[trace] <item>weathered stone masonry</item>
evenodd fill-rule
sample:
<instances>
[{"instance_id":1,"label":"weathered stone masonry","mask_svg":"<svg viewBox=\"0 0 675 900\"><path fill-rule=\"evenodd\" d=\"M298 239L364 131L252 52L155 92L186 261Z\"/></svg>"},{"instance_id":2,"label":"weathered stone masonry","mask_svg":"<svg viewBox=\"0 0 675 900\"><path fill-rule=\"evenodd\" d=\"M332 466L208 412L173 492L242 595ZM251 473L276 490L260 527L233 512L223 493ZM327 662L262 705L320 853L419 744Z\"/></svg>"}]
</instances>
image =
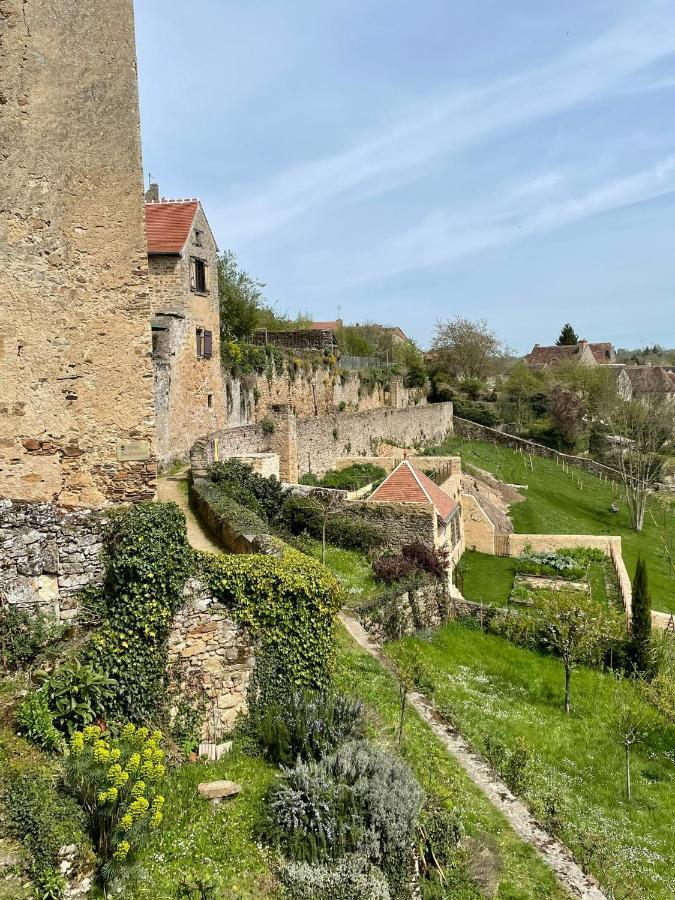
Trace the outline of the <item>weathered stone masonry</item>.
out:
<instances>
[{"instance_id":1,"label":"weathered stone masonry","mask_svg":"<svg viewBox=\"0 0 675 900\"><path fill-rule=\"evenodd\" d=\"M0 55L2 95L0 106L0 259L0 496L86 506L153 496L155 471L152 450L154 413L149 327L150 310L143 212L142 179L132 0L98 0L84 4L66 0L0 0Z\"/></svg>"}]
</instances>

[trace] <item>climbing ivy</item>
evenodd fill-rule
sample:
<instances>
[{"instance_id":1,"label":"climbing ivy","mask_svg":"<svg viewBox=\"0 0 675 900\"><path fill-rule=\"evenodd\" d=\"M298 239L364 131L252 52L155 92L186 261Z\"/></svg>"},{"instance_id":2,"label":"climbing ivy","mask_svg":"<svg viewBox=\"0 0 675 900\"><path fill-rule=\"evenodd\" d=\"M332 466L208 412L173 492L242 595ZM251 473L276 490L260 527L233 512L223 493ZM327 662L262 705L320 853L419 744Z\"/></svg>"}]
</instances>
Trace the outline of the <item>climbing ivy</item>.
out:
<instances>
[{"instance_id":1,"label":"climbing ivy","mask_svg":"<svg viewBox=\"0 0 675 900\"><path fill-rule=\"evenodd\" d=\"M184 513L173 503L143 502L110 515L104 537L103 558L106 572L101 608L104 620L102 626L93 636L88 654L97 665L118 681L118 689L109 709L114 716L128 718L135 721L156 720L161 716L165 702L167 643L172 618L180 606L185 582L194 564L193 552L187 542Z\"/></svg>"},{"instance_id":2,"label":"climbing ivy","mask_svg":"<svg viewBox=\"0 0 675 900\"><path fill-rule=\"evenodd\" d=\"M267 555L214 556L210 554L200 554L202 571L212 593L230 609L237 620L249 628L257 644L257 655L273 655L276 663L276 677L287 686L324 688L328 683L333 647L334 616L340 606L339 586L333 575L316 561L288 547L281 556Z\"/></svg>"}]
</instances>

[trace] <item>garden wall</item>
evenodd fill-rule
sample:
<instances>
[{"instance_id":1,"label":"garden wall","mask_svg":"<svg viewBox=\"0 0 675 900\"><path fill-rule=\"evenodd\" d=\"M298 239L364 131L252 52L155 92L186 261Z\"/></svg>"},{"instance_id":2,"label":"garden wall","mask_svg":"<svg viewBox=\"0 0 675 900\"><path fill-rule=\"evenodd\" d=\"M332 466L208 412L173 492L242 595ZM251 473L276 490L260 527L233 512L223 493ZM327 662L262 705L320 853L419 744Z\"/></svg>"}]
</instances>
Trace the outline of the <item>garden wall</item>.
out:
<instances>
[{"instance_id":1,"label":"garden wall","mask_svg":"<svg viewBox=\"0 0 675 900\"><path fill-rule=\"evenodd\" d=\"M168 644L169 672L174 685L203 704L202 741L217 744L224 733L232 728L238 713L246 710L246 698L250 676L255 664L253 646L247 630L237 623L221 603L214 599L198 580L192 579L186 587L186 603L174 618Z\"/></svg>"},{"instance_id":2,"label":"garden wall","mask_svg":"<svg viewBox=\"0 0 675 900\"><path fill-rule=\"evenodd\" d=\"M452 402L400 409L380 409L354 414L337 414L318 418L297 420L298 463L300 475L311 472L320 477L335 467L339 459L345 456L371 456L381 442L405 446L442 442L453 429L453 411Z\"/></svg>"},{"instance_id":3,"label":"garden wall","mask_svg":"<svg viewBox=\"0 0 675 900\"><path fill-rule=\"evenodd\" d=\"M451 603L449 587L445 582L434 580L409 589L394 596L387 595L377 599L370 604L354 609L353 613L372 637L379 642L398 639L424 629L438 627L451 618Z\"/></svg>"},{"instance_id":4,"label":"garden wall","mask_svg":"<svg viewBox=\"0 0 675 900\"><path fill-rule=\"evenodd\" d=\"M553 551L577 548L593 548L600 549L610 557L616 573L626 617L630 621L632 614L632 585L622 555L621 538L617 536L573 535L509 534L508 539L508 555L514 557L520 555L528 546L535 551Z\"/></svg>"},{"instance_id":5,"label":"garden wall","mask_svg":"<svg viewBox=\"0 0 675 900\"><path fill-rule=\"evenodd\" d=\"M85 586L102 578L103 568L99 557L104 516L102 512L79 508L68 510L50 503L37 503L13 500L0 500L0 603L5 602L24 608L52 614L64 621L72 619L76 614L76 594Z\"/></svg>"}]
</instances>

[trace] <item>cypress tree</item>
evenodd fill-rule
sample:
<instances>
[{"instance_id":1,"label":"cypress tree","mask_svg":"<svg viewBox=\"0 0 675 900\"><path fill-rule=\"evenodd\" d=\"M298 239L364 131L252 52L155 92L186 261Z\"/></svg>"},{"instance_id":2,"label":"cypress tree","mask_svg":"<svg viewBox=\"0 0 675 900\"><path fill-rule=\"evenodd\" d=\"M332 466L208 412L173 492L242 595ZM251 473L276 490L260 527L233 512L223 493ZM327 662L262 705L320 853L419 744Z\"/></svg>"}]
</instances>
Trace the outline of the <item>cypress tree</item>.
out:
<instances>
[{"instance_id":1,"label":"cypress tree","mask_svg":"<svg viewBox=\"0 0 675 900\"><path fill-rule=\"evenodd\" d=\"M579 343L579 339L574 329L570 323L566 323L563 327L556 343L558 346L573 345Z\"/></svg>"},{"instance_id":2,"label":"cypress tree","mask_svg":"<svg viewBox=\"0 0 675 900\"><path fill-rule=\"evenodd\" d=\"M649 654L651 634L651 600L649 589L646 565L641 555L637 562L632 588L632 639L633 659L636 670L641 673L645 673L649 667Z\"/></svg>"}]
</instances>

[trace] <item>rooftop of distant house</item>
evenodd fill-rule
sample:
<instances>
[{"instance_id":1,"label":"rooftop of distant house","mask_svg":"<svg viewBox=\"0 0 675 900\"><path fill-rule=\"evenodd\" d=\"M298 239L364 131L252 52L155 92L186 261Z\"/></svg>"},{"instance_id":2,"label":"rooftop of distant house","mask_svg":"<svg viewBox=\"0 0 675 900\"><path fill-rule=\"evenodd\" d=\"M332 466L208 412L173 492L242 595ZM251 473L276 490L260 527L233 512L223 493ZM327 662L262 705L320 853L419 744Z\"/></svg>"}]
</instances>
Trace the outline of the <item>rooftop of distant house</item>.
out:
<instances>
[{"instance_id":1,"label":"rooftop of distant house","mask_svg":"<svg viewBox=\"0 0 675 900\"><path fill-rule=\"evenodd\" d=\"M671 394L675 393L675 378L666 368L658 366L626 366L625 371L630 380L634 394L641 395L651 394L656 395Z\"/></svg>"},{"instance_id":2,"label":"rooftop of distant house","mask_svg":"<svg viewBox=\"0 0 675 900\"><path fill-rule=\"evenodd\" d=\"M523 358L529 366L549 366L561 362L580 358L588 348L597 364L611 364L615 358L615 352L613 346L610 342L590 343L583 340L575 344L565 345L555 345L549 346L535 345L532 351Z\"/></svg>"},{"instance_id":3,"label":"rooftop of distant house","mask_svg":"<svg viewBox=\"0 0 675 900\"><path fill-rule=\"evenodd\" d=\"M457 508L457 503L427 476L413 465L408 459L404 459L390 474L369 497L367 502L386 502L432 504L435 509L438 519L444 524L448 522Z\"/></svg>"}]
</instances>

